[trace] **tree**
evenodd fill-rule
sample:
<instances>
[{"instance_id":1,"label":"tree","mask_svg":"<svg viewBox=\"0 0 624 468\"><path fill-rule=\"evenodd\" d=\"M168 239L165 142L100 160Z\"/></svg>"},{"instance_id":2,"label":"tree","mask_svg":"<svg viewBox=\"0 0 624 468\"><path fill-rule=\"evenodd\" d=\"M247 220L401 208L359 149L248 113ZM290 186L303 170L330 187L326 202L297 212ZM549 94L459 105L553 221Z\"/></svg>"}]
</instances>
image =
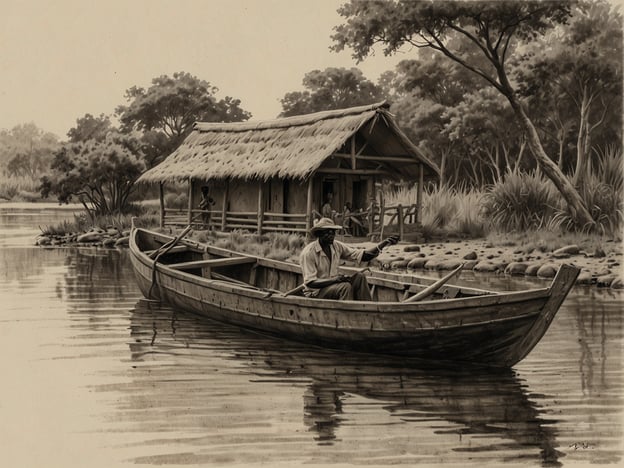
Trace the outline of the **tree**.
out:
<instances>
[{"instance_id":1,"label":"tree","mask_svg":"<svg viewBox=\"0 0 624 468\"><path fill-rule=\"evenodd\" d=\"M545 152L536 128L529 117L508 77L507 60L519 41L530 41L568 20L572 6L571 2L559 1L547 2L532 0L518 2L458 1L432 2L420 0L378 1L363 2L352 0L337 11L346 19L346 23L338 26L332 38L335 42L333 49L339 51L348 46L352 48L354 58L361 60L369 54L375 44L383 44L385 54L392 54L404 45L435 50L464 67L500 92L508 101L519 124L527 136L527 143L534 157L542 170L552 181L567 202L578 225L583 226L594 225L593 220L579 193ZM464 54L453 48L451 39L459 36L485 59L480 61L471 60L471 55Z\"/></svg>"},{"instance_id":2,"label":"tree","mask_svg":"<svg viewBox=\"0 0 624 468\"><path fill-rule=\"evenodd\" d=\"M611 125L621 132L622 120L622 17L605 1L581 2L573 9L570 24L564 29L559 27L541 41L530 46L525 55L518 77L521 81L521 90L532 99L532 103L547 101L556 112L551 111L550 128L554 127L556 137L560 147L560 158L564 138L574 129L576 133L576 162L574 166L573 184L578 187L582 186L588 173L593 137L601 128ZM561 110L569 111L563 117ZM567 109L573 109L573 114Z\"/></svg>"},{"instance_id":3,"label":"tree","mask_svg":"<svg viewBox=\"0 0 624 468\"><path fill-rule=\"evenodd\" d=\"M135 180L146 168L140 149L140 143L136 138L116 132L109 132L103 141L91 140L63 145L56 153L51 168L51 173L41 179L41 193L44 198L52 194L56 194L60 203L68 203L75 197L84 207L91 217L98 214L124 213L128 206L128 198L133 189Z\"/></svg>"},{"instance_id":4,"label":"tree","mask_svg":"<svg viewBox=\"0 0 624 468\"><path fill-rule=\"evenodd\" d=\"M281 100L283 111L280 115L284 117L305 114L320 111L338 109L375 103L383 99L382 89L364 77L363 73L358 68L338 68L330 67L322 71L314 70L305 74L302 85L307 89L302 92L297 91L288 93Z\"/></svg>"},{"instance_id":5,"label":"tree","mask_svg":"<svg viewBox=\"0 0 624 468\"><path fill-rule=\"evenodd\" d=\"M158 153L158 158L153 158L154 162L166 155L173 148L177 147L188 134L196 121L213 122L233 122L248 120L252 115L240 107L240 100L229 97L217 100L216 95L218 89L207 82L184 72L178 72L171 77L164 75L153 79L152 84L147 90L136 86L126 90L126 98L130 104L126 106L119 106L116 110L122 125L122 131L129 132L133 130L161 133L165 138L159 138L150 133L148 145L159 144L158 148L151 148Z\"/></svg>"},{"instance_id":6,"label":"tree","mask_svg":"<svg viewBox=\"0 0 624 468\"><path fill-rule=\"evenodd\" d=\"M33 122L16 126L9 131L5 130L0 131L0 167L5 175L14 176L23 176L36 177L41 173L46 171L51 161L53 153L58 147L58 138L53 134L39 129Z\"/></svg>"},{"instance_id":7,"label":"tree","mask_svg":"<svg viewBox=\"0 0 624 468\"><path fill-rule=\"evenodd\" d=\"M83 117L77 119L76 126L69 130L67 135L70 142L75 143L91 140L99 141L103 141L108 133L113 130L113 127L109 117L103 114L98 117L95 117L88 113Z\"/></svg>"}]
</instances>

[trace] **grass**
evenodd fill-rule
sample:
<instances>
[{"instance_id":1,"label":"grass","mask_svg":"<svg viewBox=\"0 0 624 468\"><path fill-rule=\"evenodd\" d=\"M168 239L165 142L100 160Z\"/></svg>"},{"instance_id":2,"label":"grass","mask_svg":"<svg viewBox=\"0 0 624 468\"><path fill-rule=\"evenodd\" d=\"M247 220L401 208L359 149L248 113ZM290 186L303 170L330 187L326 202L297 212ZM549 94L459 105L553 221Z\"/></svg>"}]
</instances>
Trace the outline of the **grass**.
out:
<instances>
[{"instance_id":1,"label":"grass","mask_svg":"<svg viewBox=\"0 0 624 468\"><path fill-rule=\"evenodd\" d=\"M0 199L4 199L14 201L19 201L30 202L42 199L39 193L39 180L34 180L29 177L20 176L16 177L0 176Z\"/></svg>"},{"instance_id":2,"label":"grass","mask_svg":"<svg viewBox=\"0 0 624 468\"><path fill-rule=\"evenodd\" d=\"M237 230L231 232L224 238L219 238L213 233L203 231L198 233L195 237L202 242L210 242L219 247L263 257L279 260L288 260L297 257L305 244L305 238L299 234L279 233L271 233L259 235Z\"/></svg>"},{"instance_id":3,"label":"grass","mask_svg":"<svg viewBox=\"0 0 624 468\"><path fill-rule=\"evenodd\" d=\"M84 213L74 214L74 220L65 220L58 224L53 226L47 226L40 228L43 235L54 236L60 236L71 233L75 233L86 232L93 228L99 228L103 229L116 228L121 231L130 229L134 215L129 214L123 215L101 215L92 220ZM136 217L135 224L139 227L150 227L157 226L159 222L158 214L152 213L147 213L139 217Z\"/></svg>"}]
</instances>

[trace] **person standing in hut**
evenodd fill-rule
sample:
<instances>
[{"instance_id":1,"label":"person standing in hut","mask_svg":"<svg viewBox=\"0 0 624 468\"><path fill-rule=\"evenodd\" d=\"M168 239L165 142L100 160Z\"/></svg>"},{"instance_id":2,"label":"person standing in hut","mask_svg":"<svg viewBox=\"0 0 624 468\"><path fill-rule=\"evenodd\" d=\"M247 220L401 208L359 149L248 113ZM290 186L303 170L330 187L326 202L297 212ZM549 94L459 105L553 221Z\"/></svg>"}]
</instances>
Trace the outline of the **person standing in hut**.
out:
<instances>
[{"instance_id":1,"label":"person standing in hut","mask_svg":"<svg viewBox=\"0 0 624 468\"><path fill-rule=\"evenodd\" d=\"M311 235L316 236L316 240L307 245L300 254L300 262L303 274L304 292L305 296L323 299L356 300L367 301L372 300L370 291L365 275L358 272L351 276L338 273L340 259L348 259L358 263L371 260L379 255L384 247L396 244L399 240L398 236L390 236L371 249L358 249L335 239L336 232L343 227L336 224L329 218L321 218L310 230Z\"/></svg>"},{"instance_id":2,"label":"person standing in hut","mask_svg":"<svg viewBox=\"0 0 624 468\"><path fill-rule=\"evenodd\" d=\"M201 193L202 191L201 198L199 204L199 208L203 210L202 216L202 220L204 227L206 227L210 230L212 230L212 227L210 223L211 219L211 207L215 204L215 200L210 196L209 187L207 186L201 186Z\"/></svg>"},{"instance_id":3,"label":"person standing in hut","mask_svg":"<svg viewBox=\"0 0 624 468\"><path fill-rule=\"evenodd\" d=\"M321 216L325 218L333 219L334 214L332 208L333 194L329 192L326 196L326 201L323 205L321 209Z\"/></svg>"}]
</instances>

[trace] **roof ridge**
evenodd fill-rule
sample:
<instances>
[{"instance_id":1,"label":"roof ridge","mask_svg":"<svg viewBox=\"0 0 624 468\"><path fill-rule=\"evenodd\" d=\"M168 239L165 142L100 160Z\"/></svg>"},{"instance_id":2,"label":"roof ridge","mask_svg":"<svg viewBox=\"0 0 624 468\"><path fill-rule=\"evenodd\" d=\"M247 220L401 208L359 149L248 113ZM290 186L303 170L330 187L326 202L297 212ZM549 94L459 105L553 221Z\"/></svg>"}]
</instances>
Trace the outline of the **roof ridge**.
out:
<instances>
[{"instance_id":1,"label":"roof ridge","mask_svg":"<svg viewBox=\"0 0 624 468\"><path fill-rule=\"evenodd\" d=\"M380 102L372 104L342 109L330 110L288 117L256 121L234 122L225 123L223 122L195 122L193 129L201 132L212 131L217 131L221 132L228 131L235 132L276 128L292 127L306 125L323 120L338 118L374 111L381 109L388 109L391 105L385 100Z\"/></svg>"}]
</instances>

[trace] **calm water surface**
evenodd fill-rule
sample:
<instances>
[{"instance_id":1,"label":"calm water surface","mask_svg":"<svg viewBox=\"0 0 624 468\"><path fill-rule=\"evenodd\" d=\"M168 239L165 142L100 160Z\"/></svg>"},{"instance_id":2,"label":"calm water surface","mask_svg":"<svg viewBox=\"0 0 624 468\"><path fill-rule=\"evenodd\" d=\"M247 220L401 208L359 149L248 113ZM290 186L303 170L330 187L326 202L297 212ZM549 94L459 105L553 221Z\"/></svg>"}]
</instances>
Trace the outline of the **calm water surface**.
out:
<instances>
[{"instance_id":1,"label":"calm water surface","mask_svg":"<svg viewBox=\"0 0 624 468\"><path fill-rule=\"evenodd\" d=\"M134 282L126 251L85 248L47 249L31 247L39 227L71 216L70 211L26 210L0 206L0 359L2 374L0 389L0 465L19 467L104 467L150 465L183 466L318 466L485 466L537 466L618 465L622 463L623 374L622 351L623 293L578 287L569 296L544 339L526 359L509 371L497 373L411 365L395 360L329 351L248 333L237 328L215 323L143 299ZM463 274L461 281L487 287L517 289L545 283Z\"/></svg>"}]
</instances>

